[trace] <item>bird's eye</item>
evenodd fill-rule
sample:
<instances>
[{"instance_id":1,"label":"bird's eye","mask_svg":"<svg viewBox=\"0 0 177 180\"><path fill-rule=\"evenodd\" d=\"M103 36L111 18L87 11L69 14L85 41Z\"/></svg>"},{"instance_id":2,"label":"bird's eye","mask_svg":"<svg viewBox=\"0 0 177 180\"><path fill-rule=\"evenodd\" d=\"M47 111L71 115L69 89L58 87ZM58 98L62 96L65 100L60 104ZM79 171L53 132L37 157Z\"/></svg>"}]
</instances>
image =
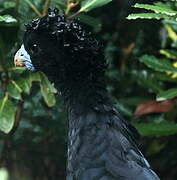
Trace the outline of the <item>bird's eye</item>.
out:
<instances>
[{"instance_id":1,"label":"bird's eye","mask_svg":"<svg viewBox=\"0 0 177 180\"><path fill-rule=\"evenodd\" d=\"M32 49L30 49L32 54L35 54L39 52L39 46L37 44L33 44L31 48Z\"/></svg>"}]
</instances>

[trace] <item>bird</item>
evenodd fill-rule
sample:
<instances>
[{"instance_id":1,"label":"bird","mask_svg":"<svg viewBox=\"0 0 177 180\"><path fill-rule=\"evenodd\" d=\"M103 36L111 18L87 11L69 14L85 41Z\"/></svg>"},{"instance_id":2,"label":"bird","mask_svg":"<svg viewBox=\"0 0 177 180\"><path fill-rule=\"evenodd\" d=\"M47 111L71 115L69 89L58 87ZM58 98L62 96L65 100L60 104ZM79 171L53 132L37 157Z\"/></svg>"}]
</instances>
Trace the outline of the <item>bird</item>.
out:
<instances>
[{"instance_id":1,"label":"bird","mask_svg":"<svg viewBox=\"0 0 177 180\"><path fill-rule=\"evenodd\" d=\"M101 42L95 38L94 34L86 30L88 29L77 19L68 19L56 8L48 10L48 14L41 18L35 19L26 25L26 30L24 34L22 45L15 55L14 61L17 66L24 66L31 71L40 71L44 73L55 86L60 94L64 102L64 108L68 114L68 133L67 168L66 180L159 180L159 178L151 168L148 162L139 149L136 136L137 130L124 119L115 107L114 103L106 89L105 72L107 68L107 63L104 55L103 46Z\"/></svg>"}]
</instances>

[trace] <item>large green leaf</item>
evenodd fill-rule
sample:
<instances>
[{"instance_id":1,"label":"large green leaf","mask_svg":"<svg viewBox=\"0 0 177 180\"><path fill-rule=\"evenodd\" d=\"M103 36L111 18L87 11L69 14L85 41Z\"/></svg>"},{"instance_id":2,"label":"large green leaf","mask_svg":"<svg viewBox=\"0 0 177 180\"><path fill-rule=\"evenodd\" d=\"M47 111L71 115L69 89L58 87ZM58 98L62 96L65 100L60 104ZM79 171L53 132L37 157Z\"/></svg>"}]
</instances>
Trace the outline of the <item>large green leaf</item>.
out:
<instances>
[{"instance_id":1,"label":"large green leaf","mask_svg":"<svg viewBox=\"0 0 177 180\"><path fill-rule=\"evenodd\" d=\"M41 79L40 85L41 91L41 92L46 103L49 107L50 107L54 106L56 102L55 98L54 93L58 92L57 91L47 78L43 73L40 73Z\"/></svg>"},{"instance_id":2,"label":"large green leaf","mask_svg":"<svg viewBox=\"0 0 177 180\"><path fill-rule=\"evenodd\" d=\"M128 20L143 19L155 19L160 20L158 19L168 18L168 16L163 14L149 13L133 13L135 14L130 14L127 18Z\"/></svg>"},{"instance_id":3,"label":"large green leaf","mask_svg":"<svg viewBox=\"0 0 177 180\"><path fill-rule=\"evenodd\" d=\"M135 124L135 126L139 131L142 136L166 136L170 135L175 134L177 133L177 124L169 123L157 123L159 124L153 123L142 123L138 124Z\"/></svg>"},{"instance_id":4,"label":"large green leaf","mask_svg":"<svg viewBox=\"0 0 177 180\"><path fill-rule=\"evenodd\" d=\"M21 98L21 94L22 90L21 87L14 81L12 80L8 83L7 88L8 92L10 96L16 99L20 99Z\"/></svg>"},{"instance_id":5,"label":"large green leaf","mask_svg":"<svg viewBox=\"0 0 177 180\"><path fill-rule=\"evenodd\" d=\"M158 94L156 98L157 101L162 101L167 99L171 99L172 98L177 97L177 88L173 88L166 91L163 91Z\"/></svg>"},{"instance_id":6,"label":"large green leaf","mask_svg":"<svg viewBox=\"0 0 177 180\"><path fill-rule=\"evenodd\" d=\"M80 8L79 12L87 12L93 9L104 5L112 1L113 0L82 0L81 3L81 10Z\"/></svg>"},{"instance_id":7,"label":"large green leaf","mask_svg":"<svg viewBox=\"0 0 177 180\"><path fill-rule=\"evenodd\" d=\"M0 24L4 23L7 24L12 24L17 23L17 20L10 15L2 15L4 16L0 16Z\"/></svg>"},{"instance_id":8,"label":"large green leaf","mask_svg":"<svg viewBox=\"0 0 177 180\"><path fill-rule=\"evenodd\" d=\"M174 10L169 8L170 7L166 7L157 5L141 4L137 3L132 7L138 8L142 8L148 10L154 11L156 13L160 13L165 14L170 16L174 16L177 15L177 11Z\"/></svg>"},{"instance_id":9,"label":"large green leaf","mask_svg":"<svg viewBox=\"0 0 177 180\"><path fill-rule=\"evenodd\" d=\"M1 100L0 101L0 130L1 130L6 133L9 133L10 131L13 127L15 119L15 107L13 103L8 99L8 96L6 96Z\"/></svg>"},{"instance_id":10,"label":"large green leaf","mask_svg":"<svg viewBox=\"0 0 177 180\"><path fill-rule=\"evenodd\" d=\"M168 60L160 59L159 59L154 56L150 55L143 55L143 56L139 58L140 62L143 62L144 63L149 67L155 70L162 72L170 72L175 73L173 72L177 73L177 68L172 65Z\"/></svg>"}]
</instances>

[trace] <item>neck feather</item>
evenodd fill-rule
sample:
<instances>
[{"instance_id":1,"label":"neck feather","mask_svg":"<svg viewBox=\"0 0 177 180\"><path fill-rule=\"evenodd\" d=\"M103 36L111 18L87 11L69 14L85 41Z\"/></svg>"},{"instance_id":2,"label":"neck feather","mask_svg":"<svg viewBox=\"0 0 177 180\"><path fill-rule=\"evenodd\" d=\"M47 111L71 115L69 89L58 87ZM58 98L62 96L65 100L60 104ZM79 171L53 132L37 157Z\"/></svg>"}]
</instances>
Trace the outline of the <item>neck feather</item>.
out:
<instances>
[{"instance_id":1,"label":"neck feather","mask_svg":"<svg viewBox=\"0 0 177 180\"><path fill-rule=\"evenodd\" d=\"M80 113L88 109L92 109L100 106L100 105L109 103L109 99L105 86L104 79L103 79L99 81L93 81L86 79L85 80L76 82L75 81L71 82L67 82L59 80L58 82L54 81L56 87L61 94L67 109L70 110L74 110L78 112L76 113Z\"/></svg>"}]
</instances>

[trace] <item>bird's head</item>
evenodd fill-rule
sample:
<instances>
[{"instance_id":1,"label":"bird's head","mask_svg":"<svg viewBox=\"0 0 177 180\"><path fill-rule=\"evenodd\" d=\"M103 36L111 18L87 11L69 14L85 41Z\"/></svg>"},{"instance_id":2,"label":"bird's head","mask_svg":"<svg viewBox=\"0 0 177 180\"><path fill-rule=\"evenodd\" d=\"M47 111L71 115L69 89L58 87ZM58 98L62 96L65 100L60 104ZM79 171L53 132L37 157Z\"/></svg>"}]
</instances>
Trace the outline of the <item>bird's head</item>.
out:
<instances>
[{"instance_id":1,"label":"bird's head","mask_svg":"<svg viewBox=\"0 0 177 180\"><path fill-rule=\"evenodd\" d=\"M59 9L49 10L48 15L39 19L31 20L33 21L26 26L26 31L24 35L22 47L16 53L14 61L17 66L26 66L26 68L32 71L41 71L53 79L57 76L64 80L78 81L82 76L82 79L91 79L104 73L105 66L105 62L103 53L100 44L96 39L92 37L91 33L86 32L83 27L78 21L74 20L70 20L66 19L63 15L59 15L58 10Z\"/></svg>"}]
</instances>

